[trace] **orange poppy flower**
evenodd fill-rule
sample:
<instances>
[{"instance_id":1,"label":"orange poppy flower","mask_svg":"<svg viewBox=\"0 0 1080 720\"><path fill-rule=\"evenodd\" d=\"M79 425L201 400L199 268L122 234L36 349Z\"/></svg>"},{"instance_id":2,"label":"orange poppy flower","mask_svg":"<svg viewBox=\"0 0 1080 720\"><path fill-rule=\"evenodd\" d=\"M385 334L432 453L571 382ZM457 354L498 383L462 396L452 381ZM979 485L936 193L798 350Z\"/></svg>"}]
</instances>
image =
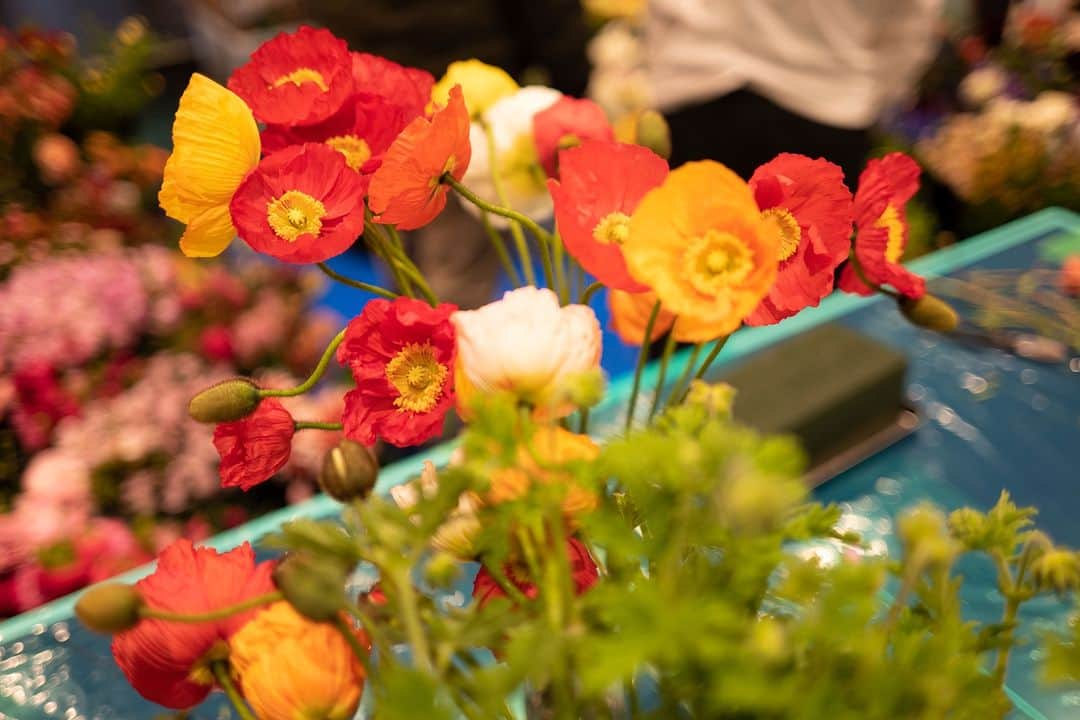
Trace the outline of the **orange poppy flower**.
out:
<instances>
[{"instance_id":1,"label":"orange poppy flower","mask_svg":"<svg viewBox=\"0 0 1080 720\"><path fill-rule=\"evenodd\" d=\"M465 173L472 155L469 139L470 122L460 86L451 89L447 105L434 113L431 119L418 117L406 127L386 152L382 165L372 178L368 204L380 223L395 225L402 230L416 229L432 221L445 207L448 189L440 180L448 172L458 181Z\"/></svg>"},{"instance_id":2,"label":"orange poppy flower","mask_svg":"<svg viewBox=\"0 0 1080 720\"><path fill-rule=\"evenodd\" d=\"M778 263L778 237L766 227L748 184L726 167L714 161L690 162L671 172L663 184L646 195L632 215L629 236L622 247L631 276L651 286L667 310L678 316L679 340L705 342L734 331L766 295L776 278Z\"/></svg>"},{"instance_id":3,"label":"orange poppy flower","mask_svg":"<svg viewBox=\"0 0 1080 720\"><path fill-rule=\"evenodd\" d=\"M630 345L639 346L645 343L645 333L649 318L657 299L654 292L629 293L620 290L610 289L608 296L608 303L612 321L612 327L621 340ZM648 342L654 342L671 328L675 320L675 315L661 307Z\"/></svg>"}]
</instances>

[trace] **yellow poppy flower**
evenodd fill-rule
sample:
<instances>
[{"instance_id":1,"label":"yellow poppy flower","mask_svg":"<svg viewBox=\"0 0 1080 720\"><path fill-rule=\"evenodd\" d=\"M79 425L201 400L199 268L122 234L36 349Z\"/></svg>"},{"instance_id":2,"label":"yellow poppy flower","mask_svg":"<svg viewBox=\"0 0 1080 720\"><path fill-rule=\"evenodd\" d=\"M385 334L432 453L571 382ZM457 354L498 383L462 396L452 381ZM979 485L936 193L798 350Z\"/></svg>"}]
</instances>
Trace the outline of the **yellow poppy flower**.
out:
<instances>
[{"instance_id":1,"label":"yellow poppy flower","mask_svg":"<svg viewBox=\"0 0 1080 720\"><path fill-rule=\"evenodd\" d=\"M270 605L242 627L230 640L230 661L239 679L242 693L258 717L264 720L294 720L298 718L319 718L323 720L351 720L360 701L364 677L362 667L340 632L330 624L313 622L299 615L289 603L282 601Z\"/></svg>"},{"instance_id":2,"label":"yellow poppy flower","mask_svg":"<svg viewBox=\"0 0 1080 720\"><path fill-rule=\"evenodd\" d=\"M732 332L755 309L775 281L778 265L778 238L768 231L747 183L722 164L712 161L689 162L670 173L663 184L646 194L631 218L630 233L622 248L631 276L653 288L664 309L677 316L677 339L690 342L704 342Z\"/></svg>"},{"instance_id":3,"label":"yellow poppy flower","mask_svg":"<svg viewBox=\"0 0 1080 720\"><path fill-rule=\"evenodd\" d=\"M189 257L211 257L221 253L236 235L229 211L229 203L242 180L259 162L261 148L258 129L250 109L236 94L197 72L192 77L180 101L172 131L174 148L165 166L159 202L167 215L188 225L180 240L180 250Z\"/></svg>"},{"instance_id":4,"label":"yellow poppy flower","mask_svg":"<svg viewBox=\"0 0 1080 720\"><path fill-rule=\"evenodd\" d=\"M432 88L432 104L444 107L447 103L450 89L456 85L461 85L466 105L471 118L477 119L498 100L514 93L520 88L507 71L475 59L450 63L443 77Z\"/></svg>"}]
</instances>

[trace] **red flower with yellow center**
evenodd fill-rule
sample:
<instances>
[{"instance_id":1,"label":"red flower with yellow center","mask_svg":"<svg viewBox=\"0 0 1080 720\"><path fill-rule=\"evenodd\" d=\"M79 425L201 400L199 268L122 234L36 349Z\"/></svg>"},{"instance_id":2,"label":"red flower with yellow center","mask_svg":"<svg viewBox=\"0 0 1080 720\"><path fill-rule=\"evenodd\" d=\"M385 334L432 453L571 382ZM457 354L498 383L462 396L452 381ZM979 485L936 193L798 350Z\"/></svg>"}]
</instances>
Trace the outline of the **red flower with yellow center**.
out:
<instances>
[{"instance_id":1,"label":"red flower with yellow center","mask_svg":"<svg viewBox=\"0 0 1080 720\"><path fill-rule=\"evenodd\" d=\"M382 165L372 178L369 196L369 206L381 223L394 225L403 230L415 229L432 221L445 207L448 188L440 180L447 172L459 181L464 175L471 158L471 146L469 140L470 122L459 85L450 90L448 105L435 112L430 120L421 116L412 121L393 143L385 155Z\"/></svg>"},{"instance_id":2,"label":"red flower with yellow center","mask_svg":"<svg viewBox=\"0 0 1080 720\"><path fill-rule=\"evenodd\" d=\"M613 142L615 138L613 129L602 108L591 100L563 96L549 107L537 113L533 118L533 133L538 159L549 177L558 177L560 147L570 147L591 140Z\"/></svg>"},{"instance_id":3,"label":"red flower with yellow center","mask_svg":"<svg viewBox=\"0 0 1080 720\"><path fill-rule=\"evenodd\" d=\"M456 347L450 316L457 309L455 305L441 304L434 309L421 300L401 297L391 301L380 299L370 301L359 316L351 321L337 353L338 362L350 368L357 387L346 394L343 421L346 437L369 446L381 439L400 447L420 444L441 433L444 417L454 403L453 372Z\"/></svg>"},{"instance_id":4,"label":"red flower with yellow center","mask_svg":"<svg viewBox=\"0 0 1080 720\"><path fill-rule=\"evenodd\" d=\"M402 66L385 58L367 53L353 52L351 56L352 72L356 91L379 96L398 105L411 120L424 114L430 101L435 80L431 74L424 70Z\"/></svg>"},{"instance_id":5,"label":"red flower with yellow center","mask_svg":"<svg viewBox=\"0 0 1080 720\"><path fill-rule=\"evenodd\" d=\"M901 152L893 152L880 159L871 159L861 175L854 201L855 222L858 227L854 252L863 273L869 282L879 285L890 285L906 297L917 299L925 295L925 280L909 271L900 263L907 245L908 229L905 210L906 204L918 190L921 170L913 159ZM850 262L842 271L838 286L845 291L862 295L872 295L876 290L867 286Z\"/></svg>"},{"instance_id":6,"label":"red flower with yellow center","mask_svg":"<svg viewBox=\"0 0 1080 720\"><path fill-rule=\"evenodd\" d=\"M133 687L145 698L168 708L185 709L202 702L215 685L209 663L228 658L227 641L255 614L253 610L212 622L188 623L143 618L133 629L115 635L112 644L112 652L117 663ZM274 590L271 578L272 563L255 564L254 552L247 543L221 555L211 548L195 548L189 540L182 539L173 543L160 554L155 572L136 583L135 588L147 606L160 610L188 614L203 613L226 607Z\"/></svg>"},{"instance_id":7,"label":"red flower with yellow center","mask_svg":"<svg viewBox=\"0 0 1080 720\"><path fill-rule=\"evenodd\" d=\"M567 555L575 593L581 595L595 585L599 578L599 570L586 545L576 538L568 538L567 543ZM498 598L506 598L507 594L494 578L486 567L482 567L474 580L473 597L482 607ZM528 599L538 598L539 589L535 582L530 579L525 570L508 563L504 568L504 574Z\"/></svg>"},{"instance_id":8,"label":"red flower with yellow center","mask_svg":"<svg viewBox=\"0 0 1080 720\"><path fill-rule=\"evenodd\" d=\"M383 155L403 129L416 117L399 104L380 95L357 93L340 111L326 121L313 125L291 127L280 125L269 125L261 134L263 149L270 153L295 145L306 143L322 143L342 154L351 169L369 176L381 165Z\"/></svg>"},{"instance_id":9,"label":"red flower with yellow center","mask_svg":"<svg viewBox=\"0 0 1080 720\"><path fill-rule=\"evenodd\" d=\"M816 306L833 288L835 269L849 256L852 227L852 196L844 184L842 169L826 160L785 153L758 168L749 183L767 225L779 239L779 267L776 281L763 301L745 321L750 325L773 324L810 306Z\"/></svg>"},{"instance_id":10,"label":"red flower with yellow center","mask_svg":"<svg viewBox=\"0 0 1080 720\"><path fill-rule=\"evenodd\" d=\"M217 425L214 432L213 443L221 458L219 469L222 487L239 487L245 491L269 479L287 463L291 454L291 443L295 428L294 419L279 401L273 398L264 398L252 414L239 420Z\"/></svg>"},{"instance_id":11,"label":"red flower with yellow center","mask_svg":"<svg viewBox=\"0 0 1080 720\"><path fill-rule=\"evenodd\" d=\"M553 200L558 230L569 253L578 260L585 269L608 287L633 292L645 291L649 287L634 279L629 273L622 249L630 234L630 217L645 194L662 183L668 174L667 162L648 149L639 146L605 141L586 141L582 145L560 152L560 181L549 180L548 185Z\"/></svg>"},{"instance_id":12,"label":"red flower with yellow center","mask_svg":"<svg viewBox=\"0 0 1080 720\"><path fill-rule=\"evenodd\" d=\"M292 126L311 124L325 120L337 112L354 92L352 61L346 43L326 30L302 26L295 33L281 33L258 48L252 55L250 61L236 70L229 80L228 87L250 106L256 118L267 123Z\"/></svg>"},{"instance_id":13,"label":"red flower with yellow center","mask_svg":"<svg viewBox=\"0 0 1080 720\"><path fill-rule=\"evenodd\" d=\"M265 158L237 189L230 206L231 216L240 237L256 250L286 262L297 263L322 262L347 250L364 230L364 179L349 168L344 155L324 144L306 144L287 148Z\"/></svg>"}]
</instances>

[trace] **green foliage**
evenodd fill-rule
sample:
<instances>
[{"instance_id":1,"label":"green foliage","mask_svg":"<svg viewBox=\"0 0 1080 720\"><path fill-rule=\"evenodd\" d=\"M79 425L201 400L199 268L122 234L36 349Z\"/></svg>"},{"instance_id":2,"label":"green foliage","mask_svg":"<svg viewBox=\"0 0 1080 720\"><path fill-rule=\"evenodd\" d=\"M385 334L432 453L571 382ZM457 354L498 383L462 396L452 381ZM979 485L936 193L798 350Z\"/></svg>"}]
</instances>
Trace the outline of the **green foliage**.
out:
<instances>
[{"instance_id":1,"label":"green foliage","mask_svg":"<svg viewBox=\"0 0 1080 720\"><path fill-rule=\"evenodd\" d=\"M595 460L546 465L532 446L536 422L504 397L479 407L462 440L464 460L439 474L438 483L415 484L417 502L406 509L374 496L347 507L344 523L301 521L285 526L274 545L376 566L386 602L349 601L380 655L370 685L378 717L511 717L506 699L524 688L542 717L587 718L980 718L1004 717L1010 707L1002 687L1019 606L1041 593L1070 591L1080 580L1079 557L1031 528L1034 511L1015 507L1006 493L988 513L963 508L948 516L930 505L911 508L897 522L903 556L821 564L812 555L792 552L793 542L858 542L858 538L835 530L841 511L811 502L801 477L804 455L789 437L764 437L735 423L699 389L648 427L608 441ZM470 545L507 598L448 607L427 590L450 583L459 571L445 551L431 552L432 544L466 497L475 505L477 529ZM955 562L967 553L985 553L997 564L1004 602L1002 622L983 627L963 617ZM576 593L564 545L571 534L587 542L602 565L600 581L587 592ZM1080 635L1052 640L1049 671L1054 678L1080 679ZM531 479L521 497L496 504L483 502L501 471L513 466ZM565 516L562 505L572 484L604 497L592 512ZM538 461L536 470L520 465L522 446ZM499 660L481 662L477 648L489 648Z\"/></svg>"}]
</instances>

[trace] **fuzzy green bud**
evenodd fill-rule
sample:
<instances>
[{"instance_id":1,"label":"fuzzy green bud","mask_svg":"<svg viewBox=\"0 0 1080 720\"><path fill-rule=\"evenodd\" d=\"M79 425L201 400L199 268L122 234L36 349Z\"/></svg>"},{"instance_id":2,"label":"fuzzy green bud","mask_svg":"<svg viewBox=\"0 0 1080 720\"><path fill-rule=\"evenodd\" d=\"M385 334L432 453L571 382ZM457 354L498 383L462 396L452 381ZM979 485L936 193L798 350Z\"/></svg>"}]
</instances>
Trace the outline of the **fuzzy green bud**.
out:
<instances>
[{"instance_id":1,"label":"fuzzy green bud","mask_svg":"<svg viewBox=\"0 0 1080 720\"><path fill-rule=\"evenodd\" d=\"M461 574L461 567L456 558L447 552L437 552L427 562L424 569L424 579L433 588L441 589L450 587Z\"/></svg>"},{"instance_id":2,"label":"fuzzy green bud","mask_svg":"<svg viewBox=\"0 0 1080 720\"><path fill-rule=\"evenodd\" d=\"M273 581L285 598L300 614L312 620L320 622L331 620L346 606L345 587L349 569L341 562L330 558L302 553L290 554L278 564L273 573Z\"/></svg>"},{"instance_id":3,"label":"fuzzy green bud","mask_svg":"<svg viewBox=\"0 0 1080 720\"><path fill-rule=\"evenodd\" d=\"M928 564L937 564L949 562L957 554L959 547L949 534L946 517L942 511L928 504L920 504L906 511L899 517L897 525L898 534L905 548L905 558L913 562L920 562Z\"/></svg>"},{"instance_id":4,"label":"fuzzy green bud","mask_svg":"<svg viewBox=\"0 0 1080 720\"><path fill-rule=\"evenodd\" d=\"M695 380L691 383L685 403L699 405L705 408L710 415L714 417L730 418L737 390L729 384L725 383L711 384L702 380Z\"/></svg>"},{"instance_id":5,"label":"fuzzy green bud","mask_svg":"<svg viewBox=\"0 0 1080 720\"><path fill-rule=\"evenodd\" d=\"M1051 590L1058 593L1062 593L1080 588L1080 556L1075 552L1062 549L1053 549L1041 555L1032 565L1032 577L1037 588L1041 590Z\"/></svg>"},{"instance_id":6,"label":"fuzzy green bud","mask_svg":"<svg viewBox=\"0 0 1080 720\"><path fill-rule=\"evenodd\" d=\"M234 378L220 382L205 389L193 397L189 403L188 410L190 416L198 422L207 423L220 423L236 421L249 415L258 407L261 397L258 385L246 378Z\"/></svg>"},{"instance_id":7,"label":"fuzzy green bud","mask_svg":"<svg viewBox=\"0 0 1080 720\"><path fill-rule=\"evenodd\" d=\"M113 582L106 582L91 587L80 597L75 606L75 614L86 627L98 633L113 634L127 630L135 626L141 617L139 611L144 602L134 586Z\"/></svg>"},{"instance_id":8,"label":"fuzzy green bud","mask_svg":"<svg viewBox=\"0 0 1080 720\"><path fill-rule=\"evenodd\" d=\"M597 368L576 373L566 378L563 386L563 390L570 403L579 408L590 408L598 404L603 397L605 389L605 381L602 371Z\"/></svg>"},{"instance_id":9,"label":"fuzzy green bud","mask_svg":"<svg viewBox=\"0 0 1080 720\"><path fill-rule=\"evenodd\" d=\"M651 150L664 159L670 159L672 148L670 129L664 117L659 112L652 110L646 110L638 116L636 131L636 143Z\"/></svg>"},{"instance_id":10,"label":"fuzzy green bud","mask_svg":"<svg viewBox=\"0 0 1080 720\"><path fill-rule=\"evenodd\" d=\"M917 299L903 297L898 300L899 309L906 319L914 325L937 332L948 333L956 329L959 321L958 316L954 308L940 298L928 293Z\"/></svg>"},{"instance_id":11,"label":"fuzzy green bud","mask_svg":"<svg viewBox=\"0 0 1080 720\"><path fill-rule=\"evenodd\" d=\"M367 497L374 488L379 472L379 465L374 453L368 448L350 439L343 439L339 444L325 454L318 480L321 489L329 496L340 502L346 502Z\"/></svg>"}]
</instances>

